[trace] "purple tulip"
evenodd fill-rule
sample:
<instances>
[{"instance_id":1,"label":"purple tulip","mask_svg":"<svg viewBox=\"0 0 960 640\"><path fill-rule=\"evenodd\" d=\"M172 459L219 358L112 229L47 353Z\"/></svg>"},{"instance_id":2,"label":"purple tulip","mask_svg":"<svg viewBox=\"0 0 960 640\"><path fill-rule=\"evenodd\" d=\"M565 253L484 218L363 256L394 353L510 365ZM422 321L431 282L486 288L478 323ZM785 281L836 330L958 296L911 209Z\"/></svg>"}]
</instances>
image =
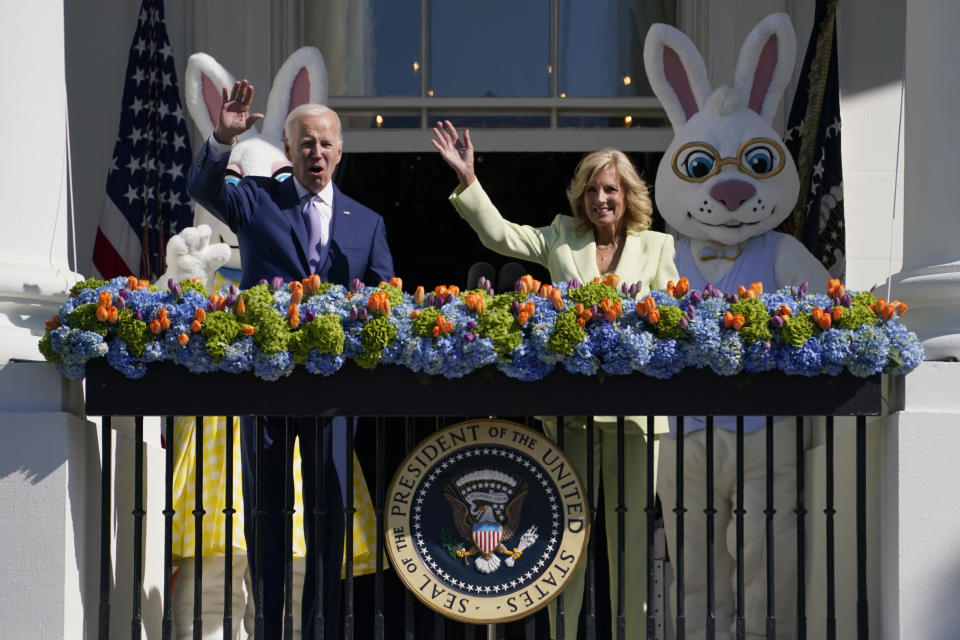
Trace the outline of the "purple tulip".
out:
<instances>
[{"instance_id":1,"label":"purple tulip","mask_svg":"<svg viewBox=\"0 0 960 640\"><path fill-rule=\"evenodd\" d=\"M799 297L799 292L797 288L792 286L790 289L792 297L797 298Z\"/></svg>"},{"instance_id":2,"label":"purple tulip","mask_svg":"<svg viewBox=\"0 0 960 640\"><path fill-rule=\"evenodd\" d=\"M236 302L236 295L232 293L226 298L225 304L226 302L226 306L233 307Z\"/></svg>"},{"instance_id":3,"label":"purple tulip","mask_svg":"<svg viewBox=\"0 0 960 640\"><path fill-rule=\"evenodd\" d=\"M520 301L514 300L511 306L513 313L519 313L521 306L519 302Z\"/></svg>"},{"instance_id":4,"label":"purple tulip","mask_svg":"<svg viewBox=\"0 0 960 640\"><path fill-rule=\"evenodd\" d=\"M131 294L129 290L125 288L121 288L118 293L119 297L125 300L127 300Z\"/></svg>"},{"instance_id":5,"label":"purple tulip","mask_svg":"<svg viewBox=\"0 0 960 640\"><path fill-rule=\"evenodd\" d=\"M178 283L174 283L170 289L170 293L176 298L182 297L183 293L182 287Z\"/></svg>"},{"instance_id":6,"label":"purple tulip","mask_svg":"<svg viewBox=\"0 0 960 640\"><path fill-rule=\"evenodd\" d=\"M849 295L845 294L840 298L840 302L842 306L850 308L852 301Z\"/></svg>"},{"instance_id":7,"label":"purple tulip","mask_svg":"<svg viewBox=\"0 0 960 640\"><path fill-rule=\"evenodd\" d=\"M582 285L581 284L579 280L575 278L573 278L569 280L568 284L568 288L572 289L574 288L578 288Z\"/></svg>"},{"instance_id":8,"label":"purple tulip","mask_svg":"<svg viewBox=\"0 0 960 640\"><path fill-rule=\"evenodd\" d=\"M311 309L307 308L304 313L304 318L306 322L310 322L314 320L317 314Z\"/></svg>"},{"instance_id":9,"label":"purple tulip","mask_svg":"<svg viewBox=\"0 0 960 640\"><path fill-rule=\"evenodd\" d=\"M643 281L639 280L633 284L630 288L630 294L635 295L641 291L643 286Z\"/></svg>"},{"instance_id":10,"label":"purple tulip","mask_svg":"<svg viewBox=\"0 0 960 640\"><path fill-rule=\"evenodd\" d=\"M360 320L365 322L368 318L368 314L367 309L364 307L359 309L358 315Z\"/></svg>"},{"instance_id":11,"label":"purple tulip","mask_svg":"<svg viewBox=\"0 0 960 640\"><path fill-rule=\"evenodd\" d=\"M208 301L206 305L206 311L209 312L213 312L217 310L215 305L212 301Z\"/></svg>"},{"instance_id":12,"label":"purple tulip","mask_svg":"<svg viewBox=\"0 0 960 640\"><path fill-rule=\"evenodd\" d=\"M423 300L423 304L428 306L432 306L434 302L434 298L435 298L433 293L429 293L425 295Z\"/></svg>"},{"instance_id":13,"label":"purple tulip","mask_svg":"<svg viewBox=\"0 0 960 640\"><path fill-rule=\"evenodd\" d=\"M596 304L592 305L591 304L590 310L594 317L598 316L598 307Z\"/></svg>"},{"instance_id":14,"label":"purple tulip","mask_svg":"<svg viewBox=\"0 0 960 640\"><path fill-rule=\"evenodd\" d=\"M270 282L270 286L273 291L277 291L281 290L284 286L284 279L279 276L274 276Z\"/></svg>"},{"instance_id":15,"label":"purple tulip","mask_svg":"<svg viewBox=\"0 0 960 640\"><path fill-rule=\"evenodd\" d=\"M238 294L239 290L235 284L230 284L229 294L235 297Z\"/></svg>"},{"instance_id":16,"label":"purple tulip","mask_svg":"<svg viewBox=\"0 0 960 640\"><path fill-rule=\"evenodd\" d=\"M686 330L689 325L690 321L690 319L686 316L682 316L679 321L679 325L681 329Z\"/></svg>"},{"instance_id":17,"label":"purple tulip","mask_svg":"<svg viewBox=\"0 0 960 640\"><path fill-rule=\"evenodd\" d=\"M266 278L261 278L258 284L264 285L268 285L269 284Z\"/></svg>"},{"instance_id":18,"label":"purple tulip","mask_svg":"<svg viewBox=\"0 0 960 640\"><path fill-rule=\"evenodd\" d=\"M126 299L123 297L118 295L118 296L115 300L116 306L119 310L123 310L125 308L126 304Z\"/></svg>"},{"instance_id":19,"label":"purple tulip","mask_svg":"<svg viewBox=\"0 0 960 640\"><path fill-rule=\"evenodd\" d=\"M621 292L625 295L629 295L629 288L625 282L621 284Z\"/></svg>"},{"instance_id":20,"label":"purple tulip","mask_svg":"<svg viewBox=\"0 0 960 640\"><path fill-rule=\"evenodd\" d=\"M356 307L352 307L349 313L351 321L352 320L357 320L359 316L359 313L357 308Z\"/></svg>"},{"instance_id":21,"label":"purple tulip","mask_svg":"<svg viewBox=\"0 0 960 640\"><path fill-rule=\"evenodd\" d=\"M805 281L801 283L799 290L799 295L801 296L805 295L809 288L809 285L807 281Z\"/></svg>"},{"instance_id":22,"label":"purple tulip","mask_svg":"<svg viewBox=\"0 0 960 640\"><path fill-rule=\"evenodd\" d=\"M518 278L515 282L514 286L514 290L519 292L523 290L523 280L522 278Z\"/></svg>"},{"instance_id":23,"label":"purple tulip","mask_svg":"<svg viewBox=\"0 0 960 640\"><path fill-rule=\"evenodd\" d=\"M692 320L696 317L697 313L696 307L692 305L688 305L687 309L687 313L688 317Z\"/></svg>"},{"instance_id":24,"label":"purple tulip","mask_svg":"<svg viewBox=\"0 0 960 640\"><path fill-rule=\"evenodd\" d=\"M134 318L137 320L143 320L143 316L142 311L138 310L134 312Z\"/></svg>"},{"instance_id":25,"label":"purple tulip","mask_svg":"<svg viewBox=\"0 0 960 640\"><path fill-rule=\"evenodd\" d=\"M702 300L702 296L700 292L696 290L690 292L688 300L693 304L691 305L698 305Z\"/></svg>"},{"instance_id":26,"label":"purple tulip","mask_svg":"<svg viewBox=\"0 0 960 640\"><path fill-rule=\"evenodd\" d=\"M487 293L492 297L495 296L495 292L492 286L491 287L487 289Z\"/></svg>"},{"instance_id":27,"label":"purple tulip","mask_svg":"<svg viewBox=\"0 0 960 640\"><path fill-rule=\"evenodd\" d=\"M463 340L469 343L474 341L475 340L475 336L472 332L468 331L463 334Z\"/></svg>"},{"instance_id":28,"label":"purple tulip","mask_svg":"<svg viewBox=\"0 0 960 640\"><path fill-rule=\"evenodd\" d=\"M444 304L449 304L453 302L455 298L452 293L447 293L445 297L444 298Z\"/></svg>"},{"instance_id":29,"label":"purple tulip","mask_svg":"<svg viewBox=\"0 0 960 640\"><path fill-rule=\"evenodd\" d=\"M466 324L465 326L468 331L472 331L476 329L477 325L475 321L471 320L469 320Z\"/></svg>"},{"instance_id":30,"label":"purple tulip","mask_svg":"<svg viewBox=\"0 0 960 640\"><path fill-rule=\"evenodd\" d=\"M770 320L769 323L772 328L778 329L782 328L785 322L782 316L778 315L773 315Z\"/></svg>"},{"instance_id":31,"label":"purple tulip","mask_svg":"<svg viewBox=\"0 0 960 640\"><path fill-rule=\"evenodd\" d=\"M168 286L168 290L173 291L174 287L178 284L177 283L173 278L168 278L167 284Z\"/></svg>"},{"instance_id":32,"label":"purple tulip","mask_svg":"<svg viewBox=\"0 0 960 640\"><path fill-rule=\"evenodd\" d=\"M353 278L349 283L349 287L352 292L356 292L363 288L364 288L364 283L357 278Z\"/></svg>"},{"instance_id":33,"label":"purple tulip","mask_svg":"<svg viewBox=\"0 0 960 640\"><path fill-rule=\"evenodd\" d=\"M764 341L762 344L763 348L768 351L770 350L772 346L770 342L768 341Z\"/></svg>"}]
</instances>

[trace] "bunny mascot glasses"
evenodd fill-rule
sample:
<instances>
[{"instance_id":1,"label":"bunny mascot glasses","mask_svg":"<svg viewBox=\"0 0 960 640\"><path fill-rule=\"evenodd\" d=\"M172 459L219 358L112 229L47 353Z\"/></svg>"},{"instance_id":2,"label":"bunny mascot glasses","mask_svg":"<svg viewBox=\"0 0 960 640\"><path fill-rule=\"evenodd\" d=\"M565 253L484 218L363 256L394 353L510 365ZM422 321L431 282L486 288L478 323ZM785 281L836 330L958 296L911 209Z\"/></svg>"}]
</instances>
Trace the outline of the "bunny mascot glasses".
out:
<instances>
[{"instance_id":1,"label":"bunny mascot glasses","mask_svg":"<svg viewBox=\"0 0 960 640\"><path fill-rule=\"evenodd\" d=\"M776 140L765 138L752 138L741 144L734 157L724 157L710 142L696 141L684 144L673 154L671 166L675 174L682 180L690 182L703 182L718 174L724 166L731 165L735 167L741 172L756 179L772 178L780 173L785 165L785 151Z\"/></svg>"}]
</instances>

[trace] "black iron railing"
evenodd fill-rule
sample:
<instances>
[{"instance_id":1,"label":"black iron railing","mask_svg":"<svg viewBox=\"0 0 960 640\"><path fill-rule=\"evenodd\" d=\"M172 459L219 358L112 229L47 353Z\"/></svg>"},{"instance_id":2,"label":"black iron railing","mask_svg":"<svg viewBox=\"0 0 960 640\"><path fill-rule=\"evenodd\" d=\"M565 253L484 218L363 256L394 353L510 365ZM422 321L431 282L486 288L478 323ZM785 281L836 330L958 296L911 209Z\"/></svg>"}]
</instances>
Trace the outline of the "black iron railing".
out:
<instances>
[{"instance_id":1,"label":"black iron railing","mask_svg":"<svg viewBox=\"0 0 960 640\"><path fill-rule=\"evenodd\" d=\"M318 426L332 415L374 416L377 471L373 498L378 526L376 545L377 569L373 603L354 601L352 554L353 497L349 481L345 512L347 529L343 637L354 639L356 616L373 619L374 637L422 638L423 609L407 592L403 596L403 619L386 619L384 603L384 489L389 471L384 468L385 417L404 417L404 441L408 452L415 444L414 416L436 416L438 429L445 417L460 421L469 416L558 416L558 444L563 448L563 415L648 415L648 434L653 428L653 415L677 415L676 536L670 558L675 574L676 610L672 612L677 638L686 638L685 577L691 570L706 571L708 589L706 618L707 638L715 635L715 557L713 485L715 415L797 415L794 432L766 418L766 519L767 638L777 638L777 627L794 629L798 638L807 638L805 552L807 529L804 456L804 416L826 416L826 451L827 619L818 624L828 638L836 637L835 533L834 529L833 416L856 416L857 638L868 638L866 519L866 416L881 413L881 377L789 377L777 372L751 377L724 378L704 371L686 371L666 381L637 376L582 377L557 370L538 383L524 383L501 376L472 375L456 380L426 378L396 367L381 367L371 373L349 364L335 375L325 379L300 370L278 382L264 382L248 374L211 373L198 376L168 363L152 365L145 379L129 380L100 361L88 364L86 413L103 417L101 558L99 637L110 638L112 425L111 416L136 416L132 638L140 638L142 623L139 600L143 579L143 503L142 416L165 416L166 462L162 638L172 637L171 548L174 415L211 416L228 415L227 460L233 460L232 415L314 417ZM646 636L656 638L656 622L652 605L655 579L654 531L657 508L654 490L654 447L647 447L646 527L647 531L647 604L625 601L625 501L623 441L624 419L617 419L618 481L615 494L604 499L617 499L616 521L605 525L617 528L617 562L608 569L619 586L611 637L624 638L626 608L647 606ZM684 522L693 516L684 506L684 416L707 415L706 549L684 549ZM797 557L796 620L776 620L773 517L777 508L791 508L796 514ZM736 423L736 637L744 637L744 422L741 416ZM773 504L773 438L794 438L796 449L796 502L788 507ZM455 637L548 637L544 613L493 630L459 624ZM196 458L194 637L200 637L202 599L200 554L203 516L202 456ZM224 638L230 637L237 621L233 619L230 552L234 506L231 473L227 473ZM587 558L587 585L584 612L587 638L598 637L597 597L605 587L596 584L596 536L591 536ZM292 572L289 552L285 563L286 597L286 629L292 629ZM450 636L451 623L432 613L435 638ZM288 545L291 538L293 496L287 494L284 512ZM262 631L262 584L254 585L258 631ZM593 418L587 419L587 464L592 466ZM311 515L319 526L328 515L321 502ZM558 630L562 629L565 611L561 594L556 612ZM347 478L352 477L352 440L348 437ZM594 496L592 468L587 471L588 496ZM196 428L196 447L202 451L203 428ZM318 574L332 568L323 566L322 554L316 554ZM258 459L263 450L262 429L258 429ZM158 394L160 387L177 393Z\"/></svg>"}]
</instances>

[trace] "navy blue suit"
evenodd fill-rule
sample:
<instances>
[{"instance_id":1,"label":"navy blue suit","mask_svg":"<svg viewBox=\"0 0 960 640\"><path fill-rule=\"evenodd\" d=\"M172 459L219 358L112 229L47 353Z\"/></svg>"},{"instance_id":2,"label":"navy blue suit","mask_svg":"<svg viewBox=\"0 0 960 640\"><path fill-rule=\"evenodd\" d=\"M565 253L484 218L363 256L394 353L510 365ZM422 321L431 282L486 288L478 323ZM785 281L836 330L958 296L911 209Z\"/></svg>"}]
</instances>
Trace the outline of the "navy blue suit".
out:
<instances>
[{"instance_id":1,"label":"navy blue suit","mask_svg":"<svg viewBox=\"0 0 960 640\"><path fill-rule=\"evenodd\" d=\"M284 532L284 490L293 480L284 474L284 452L292 451L294 435L300 439L303 486L304 523L307 552L302 609L302 638L313 638L316 582L316 554L322 546L324 638L338 638L340 599L340 573L344 530L342 488L348 479L339 477L334 462L334 431L342 442L347 430L347 421L339 417L323 425L321 469L316 469L318 436L313 419L292 419L291 439L287 440L283 418L268 418L265 430L263 503L257 506L266 512L261 528L263 548L262 568L255 563L256 538L254 513L256 432L253 418L241 419L241 445L244 485L245 532L253 579L263 573L265 636L279 639L282 627L283 593L283 559L288 552ZM242 261L241 288L248 288L278 275L286 282L311 276L307 258L308 233L293 177L281 182L269 177L246 177L234 186L224 181L229 154L219 155L205 143L187 174L187 186L192 197L237 233ZM335 185L328 256L317 271L323 281L346 285L355 277L372 286L395 275L382 217L339 191ZM312 512L320 497L326 514L319 531ZM317 496L316 471L322 473L322 496Z\"/></svg>"}]
</instances>

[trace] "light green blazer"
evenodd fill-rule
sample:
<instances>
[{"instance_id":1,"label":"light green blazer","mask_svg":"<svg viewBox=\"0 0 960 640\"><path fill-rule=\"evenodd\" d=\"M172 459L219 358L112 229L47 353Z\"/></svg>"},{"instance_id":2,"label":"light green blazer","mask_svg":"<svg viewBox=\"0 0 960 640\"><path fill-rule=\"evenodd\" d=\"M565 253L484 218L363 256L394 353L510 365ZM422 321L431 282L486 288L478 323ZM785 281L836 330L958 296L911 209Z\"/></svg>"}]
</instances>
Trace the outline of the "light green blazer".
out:
<instances>
[{"instance_id":1,"label":"light green blazer","mask_svg":"<svg viewBox=\"0 0 960 640\"><path fill-rule=\"evenodd\" d=\"M484 246L502 255L538 263L547 268L554 283L576 278L583 283L591 282L596 277L602 276L596 264L596 245L594 233L590 231L578 235L575 230L577 220L570 215L557 215L549 226L537 228L513 223L504 219L480 185L477 179L462 191L458 189L449 197L453 206L475 231ZM642 285L639 297L652 289L664 289L670 280L677 282L679 278L674 262L674 241L671 235L648 230L633 234L628 234L615 272L627 285L640 281ZM626 416L627 424L645 427L645 418L637 416ZM666 420L658 417L655 429L657 433L669 431ZM607 426L616 420L608 416L595 416L598 426Z\"/></svg>"},{"instance_id":2,"label":"light green blazer","mask_svg":"<svg viewBox=\"0 0 960 640\"><path fill-rule=\"evenodd\" d=\"M538 263L546 267L554 283L576 278L585 284L602 275L596 265L596 242L592 230L579 235L575 231L577 220L570 215L557 215L549 226L537 228L504 220L476 179L470 186L450 196L450 201L458 212L473 228L484 246L502 255ZM674 262L674 240L670 235L648 230L633 234L628 234L615 271L624 283L642 282L642 293L666 287L668 280L678 281L679 277Z\"/></svg>"}]
</instances>

